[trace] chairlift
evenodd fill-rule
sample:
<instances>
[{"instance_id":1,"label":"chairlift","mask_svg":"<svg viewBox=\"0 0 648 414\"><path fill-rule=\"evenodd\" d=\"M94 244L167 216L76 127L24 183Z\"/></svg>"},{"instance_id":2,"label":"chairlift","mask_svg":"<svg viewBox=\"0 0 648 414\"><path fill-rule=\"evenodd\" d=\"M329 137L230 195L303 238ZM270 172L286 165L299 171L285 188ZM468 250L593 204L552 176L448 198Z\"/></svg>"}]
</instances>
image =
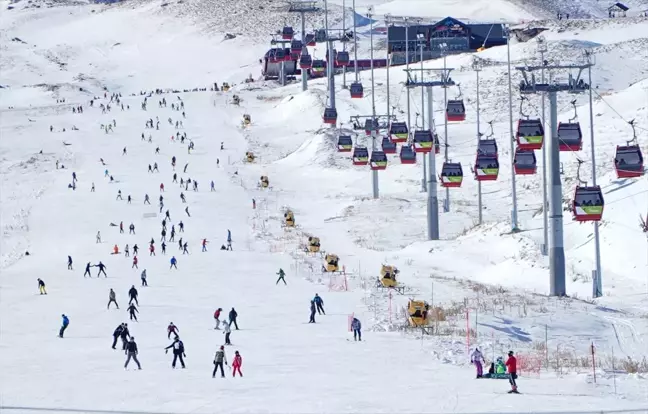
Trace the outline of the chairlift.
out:
<instances>
[{"instance_id":1,"label":"chairlift","mask_svg":"<svg viewBox=\"0 0 648 414\"><path fill-rule=\"evenodd\" d=\"M350 63L350 59L349 52L347 51L340 51L336 53L336 57L335 61L336 65L341 66L348 66Z\"/></svg>"},{"instance_id":2,"label":"chairlift","mask_svg":"<svg viewBox=\"0 0 648 414\"><path fill-rule=\"evenodd\" d=\"M292 40L293 36L294 36L294 32L293 28L289 26L284 26L281 33L282 37L282 39L287 40Z\"/></svg>"},{"instance_id":3,"label":"chairlift","mask_svg":"<svg viewBox=\"0 0 648 414\"><path fill-rule=\"evenodd\" d=\"M307 54L302 54L299 60L299 65L301 69L309 69L313 66L313 61L311 56Z\"/></svg>"},{"instance_id":4,"label":"chairlift","mask_svg":"<svg viewBox=\"0 0 648 414\"><path fill-rule=\"evenodd\" d=\"M362 147L356 146L353 150L353 154L352 159L353 165L359 166L363 166L368 164L369 160L369 155L367 147Z\"/></svg>"},{"instance_id":5,"label":"chairlift","mask_svg":"<svg viewBox=\"0 0 648 414\"><path fill-rule=\"evenodd\" d=\"M415 130L413 140L414 148L415 152L419 153L428 153L432 151L433 145L433 140L432 133L428 130Z\"/></svg>"},{"instance_id":6,"label":"chairlift","mask_svg":"<svg viewBox=\"0 0 648 414\"><path fill-rule=\"evenodd\" d=\"M397 150L397 144L393 142L389 139L390 138L386 136L382 138L382 149L385 154L395 154Z\"/></svg>"},{"instance_id":7,"label":"chairlift","mask_svg":"<svg viewBox=\"0 0 648 414\"><path fill-rule=\"evenodd\" d=\"M312 61L311 73L317 74L321 74L325 72L326 70L326 63L324 60L317 59Z\"/></svg>"},{"instance_id":8,"label":"chairlift","mask_svg":"<svg viewBox=\"0 0 648 414\"><path fill-rule=\"evenodd\" d=\"M386 154L382 151L378 151L374 150L371 154L370 161L370 166L371 170L386 170L388 162Z\"/></svg>"},{"instance_id":9,"label":"chairlift","mask_svg":"<svg viewBox=\"0 0 648 414\"><path fill-rule=\"evenodd\" d=\"M282 48L276 48L275 51L274 56L274 60L276 63L280 62L285 61L286 57L286 54L284 49Z\"/></svg>"},{"instance_id":10,"label":"chairlift","mask_svg":"<svg viewBox=\"0 0 648 414\"><path fill-rule=\"evenodd\" d=\"M372 131L377 131L378 129L378 122L375 120L371 118L367 118L365 121L364 129L367 136L371 135Z\"/></svg>"},{"instance_id":11,"label":"chairlift","mask_svg":"<svg viewBox=\"0 0 648 414\"><path fill-rule=\"evenodd\" d=\"M296 54L301 54L303 46L302 42L299 40L294 39L294 40L291 41L291 45L290 50L291 48L291 53Z\"/></svg>"},{"instance_id":12,"label":"chairlift","mask_svg":"<svg viewBox=\"0 0 648 414\"><path fill-rule=\"evenodd\" d=\"M558 134L559 147L560 151L580 151L582 148L582 137L583 137L580 124L577 120L576 99L571 102L574 109L574 117L570 119L568 123L559 123L557 132Z\"/></svg>"},{"instance_id":13,"label":"chairlift","mask_svg":"<svg viewBox=\"0 0 648 414\"><path fill-rule=\"evenodd\" d=\"M416 164L416 153L412 148L412 146L408 145L402 145L400 151L400 156L401 164Z\"/></svg>"},{"instance_id":14,"label":"chairlift","mask_svg":"<svg viewBox=\"0 0 648 414\"><path fill-rule=\"evenodd\" d=\"M323 116L323 122L327 124L333 124L333 125L337 123L337 112L335 108L325 108Z\"/></svg>"},{"instance_id":15,"label":"chairlift","mask_svg":"<svg viewBox=\"0 0 648 414\"><path fill-rule=\"evenodd\" d=\"M628 122L633 130L633 139L625 144L627 146L617 146L615 157L615 167L618 178L634 178L642 176L644 174L643 161L643 156L637 141L636 133L634 124L634 120Z\"/></svg>"},{"instance_id":16,"label":"chairlift","mask_svg":"<svg viewBox=\"0 0 648 414\"><path fill-rule=\"evenodd\" d=\"M573 210L574 220L581 222L590 221L600 221L602 217L604 206L604 201L602 192L600 186L579 186L576 187L573 200Z\"/></svg>"},{"instance_id":17,"label":"chairlift","mask_svg":"<svg viewBox=\"0 0 648 414\"><path fill-rule=\"evenodd\" d=\"M478 155L486 155L493 156L498 159L498 148L497 143L495 139L480 139L478 145L478 149L477 151Z\"/></svg>"},{"instance_id":18,"label":"chairlift","mask_svg":"<svg viewBox=\"0 0 648 414\"><path fill-rule=\"evenodd\" d=\"M498 159L495 155L477 154L474 170L475 178L478 181L493 181L497 180L499 171L499 164Z\"/></svg>"},{"instance_id":19,"label":"chairlift","mask_svg":"<svg viewBox=\"0 0 648 414\"><path fill-rule=\"evenodd\" d=\"M518 122L516 137L518 148L525 150L538 150L542 148L544 137L544 128L540 119L519 119Z\"/></svg>"},{"instance_id":20,"label":"chairlift","mask_svg":"<svg viewBox=\"0 0 648 414\"><path fill-rule=\"evenodd\" d=\"M311 47L316 46L315 34L306 34L304 41L305 44L306 42L306 45Z\"/></svg>"},{"instance_id":21,"label":"chairlift","mask_svg":"<svg viewBox=\"0 0 648 414\"><path fill-rule=\"evenodd\" d=\"M447 121L458 122L464 121L466 118L466 112L464 104L463 99L458 100L448 100L447 104L446 113Z\"/></svg>"},{"instance_id":22,"label":"chairlift","mask_svg":"<svg viewBox=\"0 0 648 414\"><path fill-rule=\"evenodd\" d=\"M315 31L314 38L315 42L320 43L326 42L328 39L327 33L325 29L319 29Z\"/></svg>"},{"instance_id":23,"label":"chairlift","mask_svg":"<svg viewBox=\"0 0 648 414\"><path fill-rule=\"evenodd\" d=\"M463 172L462 167L460 163L444 162L440 176L441 182L441 186L448 188L456 188L461 187L463 179Z\"/></svg>"},{"instance_id":24,"label":"chairlift","mask_svg":"<svg viewBox=\"0 0 648 414\"><path fill-rule=\"evenodd\" d=\"M525 150L519 147L515 150L514 163L514 170L516 175L532 175L536 173L537 169L537 163L534 151Z\"/></svg>"},{"instance_id":25,"label":"chairlift","mask_svg":"<svg viewBox=\"0 0 648 414\"><path fill-rule=\"evenodd\" d=\"M407 142L408 137L408 128L406 122L391 122L389 132L391 140L395 143Z\"/></svg>"},{"instance_id":26,"label":"chairlift","mask_svg":"<svg viewBox=\"0 0 648 414\"><path fill-rule=\"evenodd\" d=\"M348 152L352 151L353 147L353 144L352 137L347 135L342 135L338 137L338 152Z\"/></svg>"},{"instance_id":27,"label":"chairlift","mask_svg":"<svg viewBox=\"0 0 648 414\"><path fill-rule=\"evenodd\" d=\"M351 98L363 98L364 95L363 86L360 82L352 82L350 86L350 90Z\"/></svg>"}]
</instances>

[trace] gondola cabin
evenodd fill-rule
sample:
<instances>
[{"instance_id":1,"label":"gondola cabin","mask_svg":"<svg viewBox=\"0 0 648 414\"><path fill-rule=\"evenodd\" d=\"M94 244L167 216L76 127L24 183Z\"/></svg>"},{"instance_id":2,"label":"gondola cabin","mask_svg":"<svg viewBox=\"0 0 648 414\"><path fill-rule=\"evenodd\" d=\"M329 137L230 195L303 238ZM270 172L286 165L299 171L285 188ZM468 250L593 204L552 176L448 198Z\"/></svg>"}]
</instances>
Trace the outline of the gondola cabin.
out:
<instances>
[{"instance_id":1,"label":"gondola cabin","mask_svg":"<svg viewBox=\"0 0 648 414\"><path fill-rule=\"evenodd\" d=\"M483 139L479 141L477 153L484 155L490 155L498 157L498 148L496 140L492 139Z\"/></svg>"},{"instance_id":2,"label":"gondola cabin","mask_svg":"<svg viewBox=\"0 0 648 414\"><path fill-rule=\"evenodd\" d=\"M269 180L267 176L261 176L260 179L260 186L263 188L268 188L269 186Z\"/></svg>"},{"instance_id":3,"label":"gondola cabin","mask_svg":"<svg viewBox=\"0 0 648 414\"><path fill-rule=\"evenodd\" d=\"M353 143L352 138L351 136L342 135L338 137L338 152L348 152L352 151L353 147Z\"/></svg>"},{"instance_id":4,"label":"gondola cabin","mask_svg":"<svg viewBox=\"0 0 648 414\"><path fill-rule=\"evenodd\" d=\"M418 300L410 300L408 303L408 318L410 326L416 327L419 326L424 326L428 324L428 319L429 305L427 302Z\"/></svg>"},{"instance_id":5,"label":"gondola cabin","mask_svg":"<svg viewBox=\"0 0 648 414\"><path fill-rule=\"evenodd\" d=\"M348 66L350 63L350 59L349 52L347 51L340 51L336 53L336 58L335 60L336 66Z\"/></svg>"},{"instance_id":6,"label":"gondola cabin","mask_svg":"<svg viewBox=\"0 0 648 414\"><path fill-rule=\"evenodd\" d=\"M432 151L433 145L433 138L432 133L428 130L415 130L413 140L414 148L415 152L420 153L428 153Z\"/></svg>"},{"instance_id":7,"label":"gondola cabin","mask_svg":"<svg viewBox=\"0 0 648 414\"><path fill-rule=\"evenodd\" d=\"M323 116L323 122L327 124L335 125L337 122L337 112L335 108L325 108Z\"/></svg>"},{"instance_id":8,"label":"gondola cabin","mask_svg":"<svg viewBox=\"0 0 648 414\"><path fill-rule=\"evenodd\" d=\"M559 123L558 130L558 135L559 147L560 151L580 151L582 148L582 133L579 122L575 123Z\"/></svg>"},{"instance_id":9,"label":"gondola cabin","mask_svg":"<svg viewBox=\"0 0 648 414\"><path fill-rule=\"evenodd\" d=\"M514 160L514 170L516 175L532 175L536 173L537 168L537 164L535 155L534 151L519 149L521 148L517 148L515 153Z\"/></svg>"},{"instance_id":10,"label":"gondola cabin","mask_svg":"<svg viewBox=\"0 0 648 414\"><path fill-rule=\"evenodd\" d=\"M353 150L353 154L352 159L353 165L358 166L363 166L368 164L369 160L369 155L367 147L362 147L356 146Z\"/></svg>"},{"instance_id":11,"label":"gondola cabin","mask_svg":"<svg viewBox=\"0 0 648 414\"><path fill-rule=\"evenodd\" d=\"M583 186L578 186L576 188L573 200L573 210L574 220L581 222L586 221L600 221L602 217L604 206L604 201L602 192L600 186L593 186L589 187Z\"/></svg>"},{"instance_id":12,"label":"gondola cabin","mask_svg":"<svg viewBox=\"0 0 648 414\"><path fill-rule=\"evenodd\" d=\"M274 53L271 57L271 60L275 63L279 63L286 60L286 54L284 49L282 48L276 48L275 50L274 48Z\"/></svg>"},{"instance_id":13,"label":"gondola cabin","mask_svg":"<svg viewBox=\"0 0 648 414\"><path fill-rule=\"evenodd\" d=\"M339 270L339 259L337 255L333 254L327 254L325 257L325 263L324 268L323 270L327 272L338 272Z\"/></svg>"},{"instance_id":14,"label":"gondola cabin","mask_svg":"<svg viewBox=\"0 0 648 414\"><path fill-rule=\"evenodd\" d=\"M408 138L408 128L406 122L391 122L389 132L391 140L395 143L399 143L406 142Z\"/></svg>"},{"instance_id":15,"label":"gondola cabin","mask_svg":"<svg viewBox=\"0 0 648 414\"><path fill-rule=\"evenodd\" d=\"M383 287L389 288L392 287L396 287L397 285L396 275L400 272L395 266L385 265L381 265L381 276L380 281Z\"/></svg>"},{"instance_id":16,"label":"gondola cabin","mask_svg":"<svg viewBox=\"0 0 648 414\"><path fill-rule=\"evenodd\" d=\"M283 27L281 34L283 40L292 40L294 35L294 31L292 27L288 26L284 26L286 27Z\"/></svg>"},{"instance_id":17,"label":"gondola cabin","mask_svg":"<svg viewBox=\"0 0 648 414\"><path fill-rule=\"evenodd\" d=\"M393 142L387 137L386 136L382 138L382 144L381 142L383 152L386 154L395 154L397 150L397 144Z\"/></svg>"},{"instance_id":18,"label":"gondola cabin","mask_svg":"<svg viewBox=\"0 0 648 414\"><path fill-rule=\"evenodd\" d=\"M617 146L615 158L615 167L618 178L634 178L642 176L644 173L643 158L639 146L635 145L631 145L629 146Z\"/></svg>"},{"instance_id":19,"label":"gondola cabin","mask_svg":"<svg viewBox=\"0 0 648 414\"><path fill-rule=\"evenodd\" d=\"M312 67L313 61L311 56L307 54L302 54L299 60L299 63L300 69L309 69Z\"/></svg>"},{"instance_id":20,"label":"gondola cabin","mask_svg":"<svg viewBox=\"0 0 648 414\"><path fill-rule=\"evenodd\" d=\"M446 115L448 121L456 122L460 122L466 120L466 112L463 100L450 100L447 102Z\"/></svg>"},{"instance_id":21,"label":"gondola cabin","mask_svg":"<svg viewBox=\"0 0 648 414\"><path fill-rule=\"evenodd\" d=\"M326 71L326 61L317 59L312 61L311 73L317 76L318 75L323 75Z\"/></svg>"},{"instance_id":22,"label":"gondola cabin","mask_svg":"<svg viewBox=\"0 0 648 414\"><path fill-rule=\"evenodd\" d=\"M286 227L294 227L295 225L295 221L293 212L291 210L287 210L284 214L284 223Z\"/></svg>"},{"instance_id":23,"label":"gondola cabin","mask_svg":"<svg viewBox=\"0 0 648 414\"><path fill-rule=\"evenodd\" d=\"M361 83L357 82L352 82L349 88L351 97L352 98L357 98L355 99L363 98L364 94L363 86Z\"/></svg>"},{"instance_id":24,"label":"gondola cabin","mask_svg":"<svg viewBox=\"0 0 648 414\"><path fill-rule=\"evenodd\" d=\"M250 163L252 163L254 162L256 158L254 154L251 152L246 152L246 161Z\"/></svg>"},{"instance_id":25,"label":"gondola cabin","mask_svg":"<svg viewBox=\"0 0 648 414\"><path fill-rule=\"evenodd\" d=\"M372 131L376 131L378 130L378 126L377 121L374 120L370 118L365 120L365 122L364 129L367 136L371 135Z\"/></svg>"},{"instance_id":26,"label":"gondola cabin","mask_svg":"<svg viewBox=\"0 0 648 414\"><path fill-rule=\"evenodd\" d=\"M304 41L306 44L306 45L311 47L316 46L315 34L306 34Z\"/></svg>"},{"instance_id":27,"label":"gondola cabin","mask_svg":"<svg viewBox=\"0 0 648 414\"><path fill-rule=\"evenodd\" d=\"M477 154L476 161L474 169L475 179L478 181L493 181L497 180L499 171L499 165L497 157L493 155L489 155Z\"/></svg>"},{"instance_id":28,"label":"gondola cabin","mask_svg":"<svg viewBox=\"0 0 648 414\"><path fill-rule=\"evenodd\" d=\"M416 153L410 145L405 145L401 146L399 157L400 157L401 164L416 164Z\"/></svg>"},{"instance_id":29,"label":"gondola cabin","mask_svg":"<svg viewBox=\"0 0 648 414\"><path fill-rule=\"evenodd\" d=\"M317 237L310 236L308 239L308 251L312 253L316 253L320 251L320 239Z\"/></svg>"},{"instance_id":30,"label":"gondola cabin","mask_svg":"<svg viewBox=\"0 0 648 414\"><path fill-rule=\"evenodd\" d=\"M301 41L299 40L292 40L291 43L290 50L291 48L291 53L296 54L301 54L303 45Z\"/></svg>"},{"instance_id":31,"label":"gondola cabin","mask_svg":"<svg viewBox=\"0 0 648 414\"><path fill-rule=\"evenodd\" d=\"M542 148L544 137L544 128L540 119L519 119L518 122L516 137L518 149L527 150L537 150Z\"/></svg>"},{"instance_id":32,"label":"gondola cabin","mask_svg":"<svg viewBox=\"0 0 648 414\"><path fill-rule=\"evenodd\" d=\"M460 163L445 162L443 165L440 177L441 181L441 186L448 188L456 188L461 187L463 179L463 172L462 167Z\"/></svg>"},{"instance_id":33,"label":"gondola cabin","mask_svg":"<svg viewBox=\"0 0 648 414\"><path fill-rule=\"evenodd\" d=\"M371 170L386 170L388 162L386 154L382 151L372 151L369 163Z\"/></svg>"}]
</instances>

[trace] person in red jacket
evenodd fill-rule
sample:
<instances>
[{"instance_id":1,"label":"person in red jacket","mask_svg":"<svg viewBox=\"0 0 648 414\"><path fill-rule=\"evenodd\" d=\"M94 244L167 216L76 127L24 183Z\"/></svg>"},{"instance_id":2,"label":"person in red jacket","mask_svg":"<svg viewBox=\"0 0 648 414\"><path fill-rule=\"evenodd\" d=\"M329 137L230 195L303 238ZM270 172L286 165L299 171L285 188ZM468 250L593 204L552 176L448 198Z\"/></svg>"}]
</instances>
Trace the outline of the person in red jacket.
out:
<instances>
[{"instance_id":1,"label":"person in red jacket","mask_svg":"<svg viewBox=\"0 0 648 414\"><path fill-rule=\"evenodd\" d=\"M138 260L137 256L133 256L132 267L133 268L138 268Z\"/></svg>"},{"instance_id":2,"label":"person in red jacket","mask_svg":"<svg viewBox=\"0 0 648 414\"><path fill-rule=\"evenodd\" d=\"M517 360L513 353L513 351L509 351L507 360L505 364L507 366L507 370L509 374L509 381L511 385L511 389L508 393L518 393L516 381L517 377L516 370L517 372Z\"/></svg>"},{"instance_id":3,"label":"person in red jacket","mask_svg":"<svg viewBox=\"0 0 648 414\"><path fill-rule=\"evenodd\" d=\"M219 308L215 311L214 316L214 317L216 325L214 329L220 329L220 315L222 311L222 308Z\"/></svg>"},{"instance_id":4,"label":"person in red jacket","mask_svg":"<svg viewBox=\"0 0 648 414\"><path fill-rule=\"evenodd\" d=\"M242 358L238 351L235 351L235 355L232 366L233 370L233 377L237 376L236 375L237 370L239 374L242 377L241 367L242 363Z\"/></svg>"},{"instance_id":5,"label":"person in red jacket","mask_svg":"<svg viewBox=\"0 0 648 414\"><path fill-rule=\"evenodd\" d=\"M170 322L167 329L168 333L168 338L169 340L172 333L177 337L179 336L179 329L175 326L173 322Z\"/></svg>"}]
</instances>

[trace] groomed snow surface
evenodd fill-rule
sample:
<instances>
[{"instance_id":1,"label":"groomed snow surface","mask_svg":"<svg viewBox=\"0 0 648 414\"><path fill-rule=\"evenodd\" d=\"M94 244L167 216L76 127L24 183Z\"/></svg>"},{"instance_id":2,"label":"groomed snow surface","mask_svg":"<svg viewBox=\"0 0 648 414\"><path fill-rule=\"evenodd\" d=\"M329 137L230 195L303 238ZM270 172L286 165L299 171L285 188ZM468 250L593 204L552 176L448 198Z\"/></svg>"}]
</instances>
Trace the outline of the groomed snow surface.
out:
<instances>
[{"instance_id":1,"label":"groomed snow surface","mask_svg":"<svg viewBox=\"0 0 648 414\"><path fill-rule=\"evenodd\" d=\"M420 192L421 164L407 167L391 156L389 168L380 173L380 200L372 200L369 170L351 166L350 156L336 153L336 134L320 122L327 95L325 80L311 81L307 93L296 84L280 88L272 82L241 83L251 73L258 78L258 59L268 47L241 36L226 42L150 3L111 7L92 5L4 11L2 15L0 69L0 150L2 243L0 247L0 411L31 412L36 409L156 413L547 412L622 410L648 411L647 374L625 372L622 360L642 361L648 349L648 286L645 236L638 226L638 216L646 213L646 180L616 180L612 162L615 147L632 136L626 120L637 119L640 146L647 154L648 92L643 44L648 22L634 18L619 32L617 24L601 22L552 28L546 33L550 62L579 58L583 42L593 42L598 58L593 80L604 100L594 101L598 182L604 189L606 204L601 230L604 298L590 300L594 253L591 224L577 224L564 212L569 299L548 298L548 259L542 255L542 176L518 177L521 234L510 234L510 164L502 160L499 180L484 184L484 225L477 226L477 185L469 174L476 147L475 78L470 55L447 58L469 109L466 123L449 125L449 157L464 166L464 185L451 191L451 212L441 214L441 242L426 242L425 194ZM480 81L481 131L492 120L502 159L509 160L505 48L495 48L478 55L484 65ZM378 13L465 17L476 20L522 21L534 17L508 2L429 3L403 0L375 4ZM478 345L490 361L512 349L526 360L519 383L523 395L507 395L508 381L475 380L467 349ZM239 327L226 350L230 364L237 349L243 357L243 378L211 378L213 355L224 340L212 317L216 308L237 309ZM404 310L410 297L425 300L443 309L446 317L433 337L405 328ZM114 328L126 321L139 347L142 370L123 369L124 353L110 348ZM369 73L361 74L367 98L351 101L337 76L337 104L343 129L349 127L348 116L371 113ZM347 278L320 273L322 258L302 252L308 234L320 237L323 250L339 255ZM591 153L588 140L580 154L562 154L564 199L571 199L578 158L584 160L583 177L589 181ZM161 193L176 229L181 219L186 229L160 254L161 219L157 202ZM172 370L165 327L173 321L187 350L186 369ZM405 294L391 294L373 287L382 263L398 266ZM181 92L150 96L147 111L140 109L143 90L208 88L224 81L237 84L230 92ZM392 67L390 95L399 112L406 110L403 70ZM127 290L134 284L140 292L139 322L127 320ZM133 269L131 258L110 254L114 245L140 246L139 269ZM535 59L534 43L513 45L514 66ZM376 108L386 108L386 72L375 71ZM323 296L326 313L308 325L309 303L316 292ZM111 111L102 115L104 89L122 94L125 111L113 102ZM347 328L350 314L363 322L363 342L354 342ZM108 277L82 277L86 262L106 264ZM435 121L443 138L443 95L435 90ZM579 97L578 108L585 136L589 137L586 97ZM173 173L199 182L198 192L171 182ZM290 208L296 215L297 229L282 228L283 213ZM560 120L571 117L570 97L560 97ZM596 384L588 360L592 342L597 352ZM57 338L62 313L72 321L63 339ZM110 288L116 291L120 309L106 309ZM196 150L170 138L178 132L187 134ZM221 251L228 229L232 231L233 251ZM287 286L274 284L280 267L286 271ZM539 100L533 97L526 111L538 117ZM48 295L38 295L36 278L46 281ZM412 111L421 112L419 91L412 96ZM160 130L144 128L146 120L159 118ZM189 243L189 256L177 249L179 237ZM139 287L141 270L147 269L149 287ZM269 176L270 189L258 188L259 176ZM156 257L147 253L149 239L156 239ZM169 106L183 101L187 118ZM244 163L246 150L258 156L254 163ZM100 127L114 121L117 126L107 135ZM244 113L252 115L251 126L240 125ZM78 179L76 191L68 188L74 171ZM172 254L178 259L178 270L168 268ZM74 258L74 271L65 268L68 254ZM362 38L359 54L367 55L367 43ZM232 94L241 96L241 106L232 105ZM208 252L201 252L201 240L208 239ZM130 222L136 226L136 235L127 235ZM126 235L111 225L123 222ZM146 172L156 162L160 173ZM80 104L84 114L71 113ZM157 107L163 97L168 107Z\"/></svg>"}]
</instances>

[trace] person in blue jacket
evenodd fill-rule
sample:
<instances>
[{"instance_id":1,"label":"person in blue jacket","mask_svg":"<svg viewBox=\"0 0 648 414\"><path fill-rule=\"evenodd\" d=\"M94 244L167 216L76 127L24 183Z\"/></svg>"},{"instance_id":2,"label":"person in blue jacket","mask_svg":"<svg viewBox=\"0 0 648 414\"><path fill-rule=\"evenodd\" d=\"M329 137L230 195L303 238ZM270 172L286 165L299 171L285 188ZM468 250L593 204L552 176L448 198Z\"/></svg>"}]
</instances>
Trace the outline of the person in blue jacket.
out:
<instances>
[{"instance_id":1,"label":"person in blue jacket","mask_svg":"<svg viewBox=\"0 0 648 414\"><path fill-rule=\"evenodd\" d=\"M323 308L323 301L321 297L316 293L316 294L313 300L315 302L318 314L324 314L325 316L325 312Z\"/></svg>"},{"instance_id":2,"label":"person in blue jacket","mask_svg":"<svg viewBox=\"0 0 648 414\"><path fill-rule=\"evenodd\" d=\"M351 324L351 327L353 331L354 337L354 341L361 341L361 323L358 319L354 317Z\"/></svg>"},{"instance_id":3,"label":"person in blue jacket","mask_svg":"<svg viewBox=\"0 0 648 414\"><path fill-rule=\"evenodd\" d=\"M177 259L173 256L170 261L170 269L173 268L175 268L177 271Z\"/></svg>"},{"instance_id":4,"label":"person in blue jacket","mask_svg":"<svg viewBox=\"0 0 648 414\"><path fill-rule=\"evenodd\" d=\"M67 328L69 324L69 318L64 314L62 314L62 325L59 332L59 338L63 338L64 332Z\"/></svg>"}]
</instances>

